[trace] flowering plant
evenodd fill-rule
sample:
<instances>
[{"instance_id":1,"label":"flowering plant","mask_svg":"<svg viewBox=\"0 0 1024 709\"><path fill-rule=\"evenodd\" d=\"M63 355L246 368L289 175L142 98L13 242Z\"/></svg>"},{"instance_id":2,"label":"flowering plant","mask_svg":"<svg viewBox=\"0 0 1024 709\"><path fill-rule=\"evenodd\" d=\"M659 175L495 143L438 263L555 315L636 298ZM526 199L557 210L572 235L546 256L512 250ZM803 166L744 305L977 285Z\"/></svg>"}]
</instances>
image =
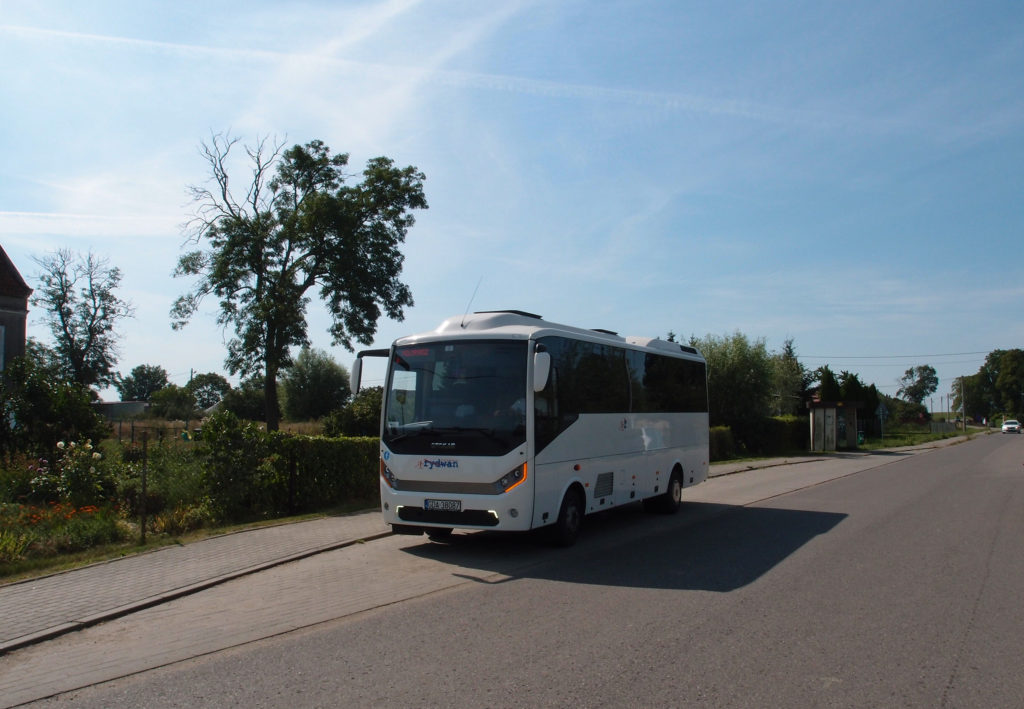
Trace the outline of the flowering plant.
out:
<instances>
[{"instance_id":1,"label":"flowering plant","mask_svg":"<svg viewBox=\"0 0 1024 709\"><path fill-rule=\"evenodd\" d=\"M14 562L27 557L51 556L55 554L79 551L96 545L119 541L125 537L126 529L119 521L117 508L111 507L102 508L92 505L77 507L67 503L50 502L42 505L0 504L0 564Z\"/></svg>"},{"instance_id":2,"label":"flowering plant","mask_svg":"<svg viewBox=\"0 0 1024 709\"><path fill-rule=\"evenodd\" d=\"M79 506L94 503L104 498L104 477L98 466L103 457L101 453L94 449L91 440L87 439L83 441L57 442L57 462L52 466L46 459L40 459L30 468L32 489L35 496L53 500L67 501Z\"/></svg>"}]
</instances>

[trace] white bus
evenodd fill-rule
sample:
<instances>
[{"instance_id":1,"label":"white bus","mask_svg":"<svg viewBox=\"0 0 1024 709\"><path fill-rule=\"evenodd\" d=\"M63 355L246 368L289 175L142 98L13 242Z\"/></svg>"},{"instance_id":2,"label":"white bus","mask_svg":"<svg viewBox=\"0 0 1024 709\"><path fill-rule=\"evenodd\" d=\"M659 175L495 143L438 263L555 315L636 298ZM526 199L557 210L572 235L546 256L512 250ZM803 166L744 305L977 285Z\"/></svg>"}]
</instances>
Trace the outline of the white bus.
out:
<instances>
[{"instance_id":1,"label":"white bus","mask_svg":"<svg viewBox=\"0 0 1024 709\"><path fill-rule=\"evenodd\" d=\"M491 311L458 316L444 321L435 331L398 339L389 350L361 351L352 371L353 388L358 390L363 356L389 357L382 404L380 476L381 510L395 533L428 535L443 540L456 528L483 530L528 530L548 526L554 542L565 546L574 543L585 515L642 500L647 508L672 513L679 507L683 488L707 480L709 456L708 406L705 359L693 348L653 338L621 337L612 332L558 325L521 311Z\"/></svg>"}]
</instances>

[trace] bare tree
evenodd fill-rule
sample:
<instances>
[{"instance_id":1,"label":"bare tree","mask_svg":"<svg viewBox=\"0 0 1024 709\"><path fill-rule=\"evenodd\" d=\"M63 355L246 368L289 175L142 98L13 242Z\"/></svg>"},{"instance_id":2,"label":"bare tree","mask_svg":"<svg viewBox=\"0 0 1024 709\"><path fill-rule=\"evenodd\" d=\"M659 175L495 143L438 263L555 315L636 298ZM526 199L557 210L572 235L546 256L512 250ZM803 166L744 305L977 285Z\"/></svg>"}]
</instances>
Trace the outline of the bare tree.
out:
<instances>
[{"instance_id":1,"label":"bare tree","mask_svg":"<svg viewBox=\"0 0 1024 709\"><path fill-rule=\"evenodd\" d=\"M122 319L133 316L133 307L113 293L121 281L121 271L90 252L84 257L65 248L34 261L43 269L39 277L40 285L32 299L32 304L45 309L45 320L55 340L54 350L63 372L69 379L87 387L109 385L115 381L117 356L115 327Z\"/></svg>"}]
</instances>

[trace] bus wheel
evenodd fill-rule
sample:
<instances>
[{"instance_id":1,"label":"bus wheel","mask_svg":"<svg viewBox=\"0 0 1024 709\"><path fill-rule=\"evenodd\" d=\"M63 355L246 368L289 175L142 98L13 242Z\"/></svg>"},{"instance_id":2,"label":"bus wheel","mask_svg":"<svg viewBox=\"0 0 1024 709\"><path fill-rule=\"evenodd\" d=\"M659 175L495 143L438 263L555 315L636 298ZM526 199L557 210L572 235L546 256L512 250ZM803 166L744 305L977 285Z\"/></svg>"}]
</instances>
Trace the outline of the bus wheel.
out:
<instances>
[{"instance_id":1,"label":"bus wheel","mask_svg":"<svg viewBox=\"0 0 1024 709\"><path fill-rule=\"evenodd\" d=\"M453 530L452 528L426 528L426 533L429 539L433 541L447 541L451 538Z\"/></svg>"},{"instance_id":2,"label":"bus wheel","mask_svg":"<svg viewBox=\"0 0 1024 709\"><path fill-rule=\"evenodd\" d=\"M657 512L665 514L672 514L676 513L681 505L682 489L683 489L681 474L677 468L671 475L665 493L651 498L644 499L644 510L650 512Z\"/></svg>"},{"instance_id":3,"label":"bus wheel","mask_svg":"<svg viewBox=\"0 0 1024 709\"><path fill-rule=\"evenodd\" d=\"M551 529L551 541L555 546L566 547L574 544L579 535L584 515L584 501L579 491L575 488L570 488L563 499L557 520Z\"/></svg>"},{"instance_id":4,"label":"bus wheel","mask_svg":"<svg viewBox=\"0 0 1024 709\"><path fill-rule=\"evenodd\" d=\"M683 484L680 471L674 470L671 475L666 493L661 499L660 511L666 514L675 514L681 506Z\"/></svg>"}]
</instances>

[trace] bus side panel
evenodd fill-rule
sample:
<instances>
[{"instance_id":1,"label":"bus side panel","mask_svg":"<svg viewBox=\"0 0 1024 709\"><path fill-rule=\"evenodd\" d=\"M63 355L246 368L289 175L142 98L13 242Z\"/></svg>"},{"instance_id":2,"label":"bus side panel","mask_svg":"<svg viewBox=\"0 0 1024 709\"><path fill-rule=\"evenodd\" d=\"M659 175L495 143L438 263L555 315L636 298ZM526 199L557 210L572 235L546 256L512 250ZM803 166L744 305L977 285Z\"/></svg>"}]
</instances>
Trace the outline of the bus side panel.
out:
<instances>
[{"instance_id":1,"label":"bus side panel","mask_svg":"<svg viewBox=\"0 0 1024 709\"><path fill-rule=\"evenodd\" d=\"M708 416L704 413L658 414L583 414L536 456L534 528L553 523L556 519L564 492L572 481L579 480L586 491L588 513L665 493L673 467L678 463L684 472L683 485L688 486L705 481L708 473ZM610 491L602 484L609 473L613 476L614 488Z\"/></svg>"},{"instance_id":2,"label":"bus side panel","mask_svg":"<svg viewBox=\"0 0 1024 709\"><path fill-rule=\"evenodd\" d=\"M533 516L531 528L543 527L554 523L557 519L564 494L574 482L582 482L577 474L573 470L573 463L559 462L547 463L535 462L534 467L534 496Z\"/></svg>"},{"instance_id":3,"label":"bus side panel","mask_svg":"<svg viewBox=\"0 0 1024 709\"><path fill-rule=\"evenodd\" d=\"M695 485L706 481L709 474L710 453L709 446L709 416L705 413L688 414L698 422L692 430L696 435L694 439L685 446L685 456L681 463L684 470L684 486Z\"/></svg>"}]
</instances>

